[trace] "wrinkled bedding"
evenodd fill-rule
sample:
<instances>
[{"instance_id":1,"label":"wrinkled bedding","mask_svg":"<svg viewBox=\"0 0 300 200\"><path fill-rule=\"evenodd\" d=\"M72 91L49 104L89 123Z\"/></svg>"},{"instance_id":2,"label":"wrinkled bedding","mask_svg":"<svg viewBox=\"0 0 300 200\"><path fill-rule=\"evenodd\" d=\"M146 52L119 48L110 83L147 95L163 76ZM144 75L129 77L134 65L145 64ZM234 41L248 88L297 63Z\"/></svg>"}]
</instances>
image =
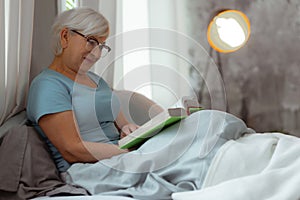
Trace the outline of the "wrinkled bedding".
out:
<instances>
[{"instance_id":1,"label":"wrinkled bedding","mask_svg":"<svg viewBox=\"0 0 300 200\"><path fill-rule=\"evenodd\" d=\"M93 164L73 164L67 172L67 183L80 186L88 190L93 195L117 195L139 199L171 199L172 193L196 190L201 189L211 162L220 147L230 140L235 140L248 133L252 133L254 131L247 128L243 121L230 114L219 111L205 110L193 114L187 118L176 124L163 130L161 133L145 142L140 148L132 152L116 156L110 159L103 160Z\"/></svg>"},{"instance_id":2,"label":"wrinkled bedding","mask_svg":"<svg viewBox=\"0 0 300 200\"><path fill-rule=\"evenodd\" d=\"M210 167L203 185L203 189L191 192L175 193L172 196L174 200L216 199L229 200L250 200L257 199L280 200L300 200L300 155L300 138L279 133L265 133L263 134L253 134L245 136L235 141L229 141L219 150Z\"/></svg>"}]
</instances>

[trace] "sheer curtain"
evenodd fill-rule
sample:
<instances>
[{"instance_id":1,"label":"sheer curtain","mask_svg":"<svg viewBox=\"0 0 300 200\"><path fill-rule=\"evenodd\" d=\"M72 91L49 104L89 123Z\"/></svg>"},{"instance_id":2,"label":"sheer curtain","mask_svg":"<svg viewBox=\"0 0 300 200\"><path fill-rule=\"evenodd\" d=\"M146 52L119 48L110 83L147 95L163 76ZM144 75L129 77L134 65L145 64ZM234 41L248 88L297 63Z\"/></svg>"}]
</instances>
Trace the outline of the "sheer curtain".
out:
<instances>
[{"instance_id":1,"label":"sheer curtain","mask_svg":"<svg viewBox=\"0 0 300 200\"><path fill-rule=\"evenodd\" d=\"M0 25L1 29L0 34L0 57L0 111L0 126L4 124L7 120L25 109L26 98L28 87L30 67L32 41L34 6L34 0L0 0Z\"/></svg>"},{"instance_id":2,"label":"sheer curtain","mask_svg":"<svg viewBox=\"0 0 300 200\"><path fill-rule=\"evenodd\" d=\"M166 0L162 1L154 0L144 0L142 5L141 1L100 0L79 0L79 6L86 6L97 9L107 17L111 26L111 33L108 42L113 50L111 54L98 62L95 66L94 71L103 76L110 85L117 89L126 89L140 92L158 102L165 107L172 105L180 96L189 95L193 92L188 81L189 77L189 63L185 61L185 55L177 55L180 54L187 54L188 50L179 38L186 29L184 1L178 0ZM141 24L142 18L147 18L145 24ZM125 20L130 17L130 21Z\"/></svg>"},{"instance_id":3,"label":"sheer curtain","mask_svg":"<svg viewBox=\"0 0 300 200\"><path fill-rule=\"evenodd\" d=\"M121 67L115 66L115 72L123 70L123 74L119 73L115 73L115 87L122 84L122 80L125 89L137 91L149 97L164 107L168 107L175 103L181 96L191 95L193 91L190 86L189 79L189 69L190 65L187 61L188 47L187 40L184 36L183 32L187 32L186 26L185 7L185 2L181 0L166 0L162 1L156 0L133 0L129 1L121 1L118 5L123 12L121 20L121 34L122 43L121 50L122 48L123 66Z\"/></svg>"},{"instance_id":4,"label":"sheer curtain","mask_svg":"<svg viewBox=\"0 0 300 200\"><path fill-rule=\"evenodd\" d=\"M153 99L162 104L162 106L167 107L171 106L181 97L194 95L193 92L190 81L189 72L190 65L188 51L189 39L186 35L187 31L187 23L185 1L179 0L166 0L162 1L156 0L148 0L149 8L149 22L150 32L149 45L151 48L150 57L150 61L152 69L152 91Z\"/></svg>"}]
</instances>

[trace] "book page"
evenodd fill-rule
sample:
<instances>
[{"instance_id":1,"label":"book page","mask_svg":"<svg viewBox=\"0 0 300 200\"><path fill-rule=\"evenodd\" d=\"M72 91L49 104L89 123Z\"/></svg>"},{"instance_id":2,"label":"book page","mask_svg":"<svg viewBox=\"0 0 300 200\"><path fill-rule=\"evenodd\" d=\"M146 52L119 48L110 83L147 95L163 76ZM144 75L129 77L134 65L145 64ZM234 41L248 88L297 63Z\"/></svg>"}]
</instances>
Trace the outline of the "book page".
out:
<instances>
[{"instance_id":1,"label":"book page","mask_svg":"<svg viewBox=\"0 0 300 200\"><path fill-rule=\"evenodd\" d=\"M190 96L184 96L180 98L171 108L182 108L186 110L189 115L189 113L190 108L202 108L202 107L199 103L196 97Z\"/></svg>"}]
</instances>

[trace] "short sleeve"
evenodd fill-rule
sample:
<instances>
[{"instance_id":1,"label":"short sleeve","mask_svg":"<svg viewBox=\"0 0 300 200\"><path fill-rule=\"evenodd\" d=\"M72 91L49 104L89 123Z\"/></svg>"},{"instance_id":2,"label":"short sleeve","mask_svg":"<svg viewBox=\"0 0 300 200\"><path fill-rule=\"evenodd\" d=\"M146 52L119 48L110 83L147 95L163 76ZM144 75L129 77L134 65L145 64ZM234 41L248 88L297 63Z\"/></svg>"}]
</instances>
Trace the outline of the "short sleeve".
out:
<instances>
[{"instance_id":1,"label":"short sleeve","mask_svg":"<svg viewBox=\"0 0 300 200\"><path fill-rule=\"evenodd\" d=\"M65 111L72 110L72 102L71 98L70 89L64 83L60 82L56 79L38 79L31 84L28 96L27 109L27 116L30 121L34 123L38 124L38 120L43 116L47 114L51 114Z\"/></svg>"}]
</instances>

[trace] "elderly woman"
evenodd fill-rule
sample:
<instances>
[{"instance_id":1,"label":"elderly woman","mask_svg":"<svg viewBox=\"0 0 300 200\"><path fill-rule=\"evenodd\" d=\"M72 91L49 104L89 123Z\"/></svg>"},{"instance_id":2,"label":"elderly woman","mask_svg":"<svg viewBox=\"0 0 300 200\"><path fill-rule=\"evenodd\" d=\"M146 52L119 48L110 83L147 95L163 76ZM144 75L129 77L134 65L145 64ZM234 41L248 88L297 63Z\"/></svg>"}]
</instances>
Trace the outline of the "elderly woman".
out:
<instances>
[{"instance_id":1,"label":"elderly woman","mask_svg":"<svg viewBox=\"0 0 300 200\"><path fill-rule=\"evenodd\" d=\"M27 110L28 118L45 140L49 147L59 172L67 172L66 179L68 183L79 185L85 188L92 194L114 194L130 196L143 199L169 199L172 192L192 190L201 188L207 169L217 150L229 139L236 138L249 131L244 123L233 116L222 112L205 110L194 114L178 123L166 129L160 134L150 139L135 151L120 150L117 145L118 140L124 135L129 134L139 126L128 123L121 111L118 101L105 81L100 77L89 70L96 61L110 51L110 47L105 44L109 31L108 21L99 13L87 8L79 8L64 12L58 16L53 26L53 40L55 57L50 66L39 74L32 82L29 93Z\"/></svg>"},{"instance_id":2,"label":"elderly woman","mask_svg":"<svg viewBox=\"0 0 300 200\"><path fill-rule=\"evenodd\" d=\"M52 28L55 58L49 67L36 77L32 83L30 89L27 108L28 118L34 125L46 141L49 146L56 164L60 172L64 172L70 167L70 163L79 162L93 162L116 155L127 152L119 149L116 145L120 137L119 129L127 134L136 129L136 125L128 123L121 112L118 112L118 103L114 98L111 91L106 82L95 74L88 71L97 60L109 52L110 48L104 43L109 33L109 27L108 22L101 14L90 9L73 9L65 12L58 16ZM91 116L96 111L97 122L90 120ZM118 127L115 127L115 121Z\"/></svg>"}]
</instances>

